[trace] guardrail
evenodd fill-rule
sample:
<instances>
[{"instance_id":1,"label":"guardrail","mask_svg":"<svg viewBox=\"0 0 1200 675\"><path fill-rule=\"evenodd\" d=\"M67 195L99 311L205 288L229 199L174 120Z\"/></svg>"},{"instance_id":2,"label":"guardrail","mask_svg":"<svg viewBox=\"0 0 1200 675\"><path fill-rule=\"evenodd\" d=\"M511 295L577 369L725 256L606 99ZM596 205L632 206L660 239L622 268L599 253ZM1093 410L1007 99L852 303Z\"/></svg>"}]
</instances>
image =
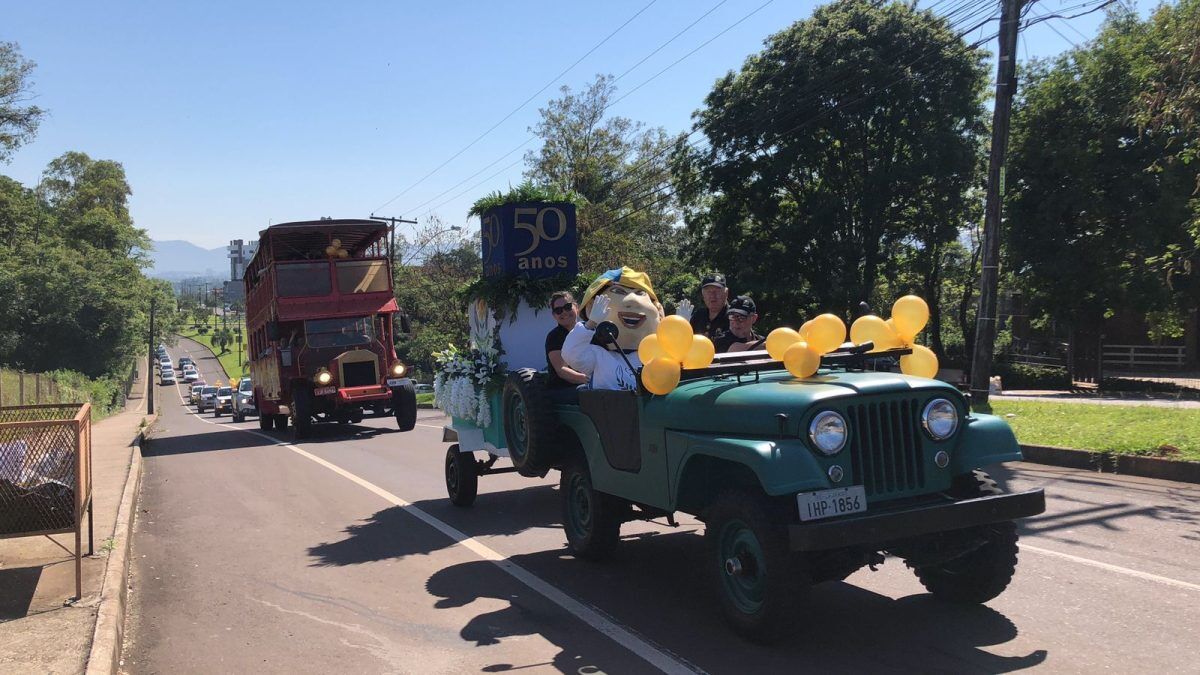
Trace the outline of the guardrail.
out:
<instances>
[{"instance_id":1,"label":"guardrail","mask_svg":"<svg viewBox=\"0 0 1200 675\"><path fill-rule=\"evenodd\" d=\"M1150 368L1180 368L1186 364L1186 348L1181 346L1129 345L1106 344L1102 346L1102 357L1105 368L1135 370Z\"/></svg>"},{"instance_id":2,"label":"guardrail","mask_svg":"<svg viewBox=\"0 0 1200 675\"><path fill-rule=\"evenodd\" d=\"M84 512L88 515L88 555L94 554L94 528L92 508L91 404L85 403L0 407L0 538L75 533L76 600L82 596L82 523Z\"/></svg>"}]
</instances>

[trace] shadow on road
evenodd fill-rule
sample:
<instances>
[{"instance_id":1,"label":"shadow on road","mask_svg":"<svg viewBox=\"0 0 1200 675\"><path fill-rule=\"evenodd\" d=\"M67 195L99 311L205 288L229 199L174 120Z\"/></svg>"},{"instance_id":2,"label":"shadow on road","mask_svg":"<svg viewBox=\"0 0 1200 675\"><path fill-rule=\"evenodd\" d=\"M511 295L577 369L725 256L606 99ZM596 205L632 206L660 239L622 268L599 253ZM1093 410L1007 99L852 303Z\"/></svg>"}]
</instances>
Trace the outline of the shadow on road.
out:
<instances>
[{"instance_id":1,"label":"shadow on road","mask_svg":"<svg viewBox=\"0 0 1200 675\"><path fill-rule=\"evenodd\" d=\"M274 442L256 435L230 433L226 430L219 429L211 432L176 436L151 437L142 449L143 457L147 458L171 455L226 450L239 450L260 447L274 447Z\"/></svg>"},{"instance_id":2,"label":"shadow on road","mask_svg":"<svg viewBox=\"0 0 1200 675\"><path fill-rule=\"evenodd\" d=\"M38 566L0 569L0 622L22 618L27 615L40 579L43 568Z\"/></svg>"},{"instance_id":3,"label":"shadow on road","mask_svg":"<svg viewBox=\"0 0 1200 675\"><path fill-rule=\"evenodd\" d=\"M308 552L315 560L312 566L332 566L351 565L427 554L452 546L455 542L445 535L434 530L401 507L395 506L377 512L365 520L346 527L344 539L311 547ZM453 506L445 499L416 502L415 507L472 536L510 536L538 527L559 528L557 491L551 486L537 486L522 489L488 494L488 509L463 510Z\"/></svg>"}]
</instances>

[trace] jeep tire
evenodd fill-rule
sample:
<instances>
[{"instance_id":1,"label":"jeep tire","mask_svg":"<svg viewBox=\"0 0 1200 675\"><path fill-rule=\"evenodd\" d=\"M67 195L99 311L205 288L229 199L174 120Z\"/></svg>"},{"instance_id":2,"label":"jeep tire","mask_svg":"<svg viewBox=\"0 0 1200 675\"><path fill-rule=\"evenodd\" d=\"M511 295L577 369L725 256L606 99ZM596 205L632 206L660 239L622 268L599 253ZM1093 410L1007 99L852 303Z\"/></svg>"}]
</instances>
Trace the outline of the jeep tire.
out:
<instances>
[{"instance_id":1,"label":"jeep tire","mask_svg":"<svg viewBox=\"0 0 1200 675\"><path fill-rule=\"evenodd\" d=\"M559 425L552 409L552 403L546 394L544 380L538 371L527 368L508 373L502 392L502 411L507 447L513 465L521 475L528 477L542 476L558 461L560 436Z\"/></svg>"},{"instance_id":2,"label":"jeep tire","mask_svg":"<svg viewBox=\"0 0 1200 675\"><path fill-rule=\"evenodd\" d=\"M985 542L974 550L945 562L914 568L914 572L923 586L938 599L959 604L982 604L1000 595L1011 581L1017 564L1018 538L1016 524L1011 520L961 530L954 533L965 537L980 538ZM971 473L956 477L950 491L955 498L964 499L1003 494L993 479L982 471L976 470Z\"/></svg>"},{"instance_id":3,"label":"jeep tire","mask_svg":"<svg viewBox=\"0 0 1200 675\"><path fill-rule=\"evenodd\" d=\"M629 505L619 498L594 490L585 458L579 457L563 468L560 479L560 490L563 500L563 525L569 547L575 556L590 560L600 560L612 555L619 542L620 529Z\"/></svg>"},{"instance_id":4,"label":"jeep tire","mask_svg":"<svg viewBox=\"0 0 1200 675\"><path fill-rule=\"evenodd\" d=\"M414 386L410 381L399 386L392 388L392 405L397 424L400 431L410 431L415 428L417 416L417 405ZM361 412L357 420L361 422Z\"/></svg>"},{"instance_id":5,"label":"jeep tire","mask_svg":"<svg viewBox=\"0 0 1200 675\"><path fill-rule=\"evenodd\" d=\"M477 495L478 485L478 474L474 454L461 452L459 444L452 444L447 451L445 461L445 478L448 495L453 505L463 507L467 507L472 505Z\"/></svg>"},{"instance_id":6,"label":"jeep tire","mask_svg":"<svg viewBox=\"0 0 1200 675\"><path fill-rule=\"evenodd\" d=\"M788 547L788 539L783 518L772 518L770 504L764 495L742 490L731 490L721 494L708 510L705 532L705 564L723 616L735 631L748 640L759 643L771 643L783 637L786 631L795 629L798 624L793 620L797 608L810 584L803 568L796 565Z\"/></svg>"}]
</instances>

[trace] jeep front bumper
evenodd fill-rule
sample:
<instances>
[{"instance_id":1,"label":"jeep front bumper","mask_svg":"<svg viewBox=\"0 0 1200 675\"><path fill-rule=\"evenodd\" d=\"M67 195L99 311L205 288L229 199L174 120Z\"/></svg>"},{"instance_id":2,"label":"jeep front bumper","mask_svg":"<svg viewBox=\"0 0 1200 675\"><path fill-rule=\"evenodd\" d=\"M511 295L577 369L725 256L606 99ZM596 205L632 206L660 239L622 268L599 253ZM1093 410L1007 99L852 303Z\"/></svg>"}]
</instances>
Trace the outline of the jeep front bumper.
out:
<instances>
[{"instance_id":1,"label":"jeep front bumper","mask_svg":"<svg viewBox=\"0 0 1200 675\"><path fill-rule=\"evenodd\" d=\"M922 535L1017 519L1042 513L1045 509L1044 491L1040 488L1023 492L990 496L945 503L915 506L891 511L886 510L830 520L789 526L790 548L795 551L815 551L867 544L886 544Z\"/></svg>"}]
</instances>

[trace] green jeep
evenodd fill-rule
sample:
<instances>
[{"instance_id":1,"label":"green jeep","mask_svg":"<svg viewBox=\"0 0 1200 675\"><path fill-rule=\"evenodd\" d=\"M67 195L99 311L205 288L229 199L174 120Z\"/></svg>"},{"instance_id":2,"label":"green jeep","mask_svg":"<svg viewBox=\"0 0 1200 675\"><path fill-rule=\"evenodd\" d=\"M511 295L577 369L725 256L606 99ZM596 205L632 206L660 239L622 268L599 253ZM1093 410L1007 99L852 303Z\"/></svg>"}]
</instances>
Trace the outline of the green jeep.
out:
<instances>
[{"instance_id":1,"label":"green jeep","mask_svg":"<svg viewBox=\"0 0 1200 675\"><path fill-rule=\"evenodd\" d=\"M979 467L1022 458L1009 425L995 416L972 413L964 396L945 382L868 369L877 359L909 353L907 349L866 355L870 344L826 355L816 376L796 379L763 351L719 355L707 369L683 370L680 386L664 397L644 392L592 390L550 393L537 370L510 371L502 391L491 398L492 422L485 430L456 418L447 429L446 483L452 502L463 507L474 502L479 476L509 470L533 477L560 469L564 527L569 547L576 556L599 560L616 550L622 522L665 517L672 523L675 511L691 514L706 524L704 561L725 617L737 632L757 642L779 638L810 584L843 579L864 566L881 563L886 552L904 560L931 594L954 603L983 603L999 595L1011 580L1017 560L1016 519L1044 511L1042 489L1005 495ZM512 458L512 468L494 466L502 455Z\"/></svg>"}]
</instances>

